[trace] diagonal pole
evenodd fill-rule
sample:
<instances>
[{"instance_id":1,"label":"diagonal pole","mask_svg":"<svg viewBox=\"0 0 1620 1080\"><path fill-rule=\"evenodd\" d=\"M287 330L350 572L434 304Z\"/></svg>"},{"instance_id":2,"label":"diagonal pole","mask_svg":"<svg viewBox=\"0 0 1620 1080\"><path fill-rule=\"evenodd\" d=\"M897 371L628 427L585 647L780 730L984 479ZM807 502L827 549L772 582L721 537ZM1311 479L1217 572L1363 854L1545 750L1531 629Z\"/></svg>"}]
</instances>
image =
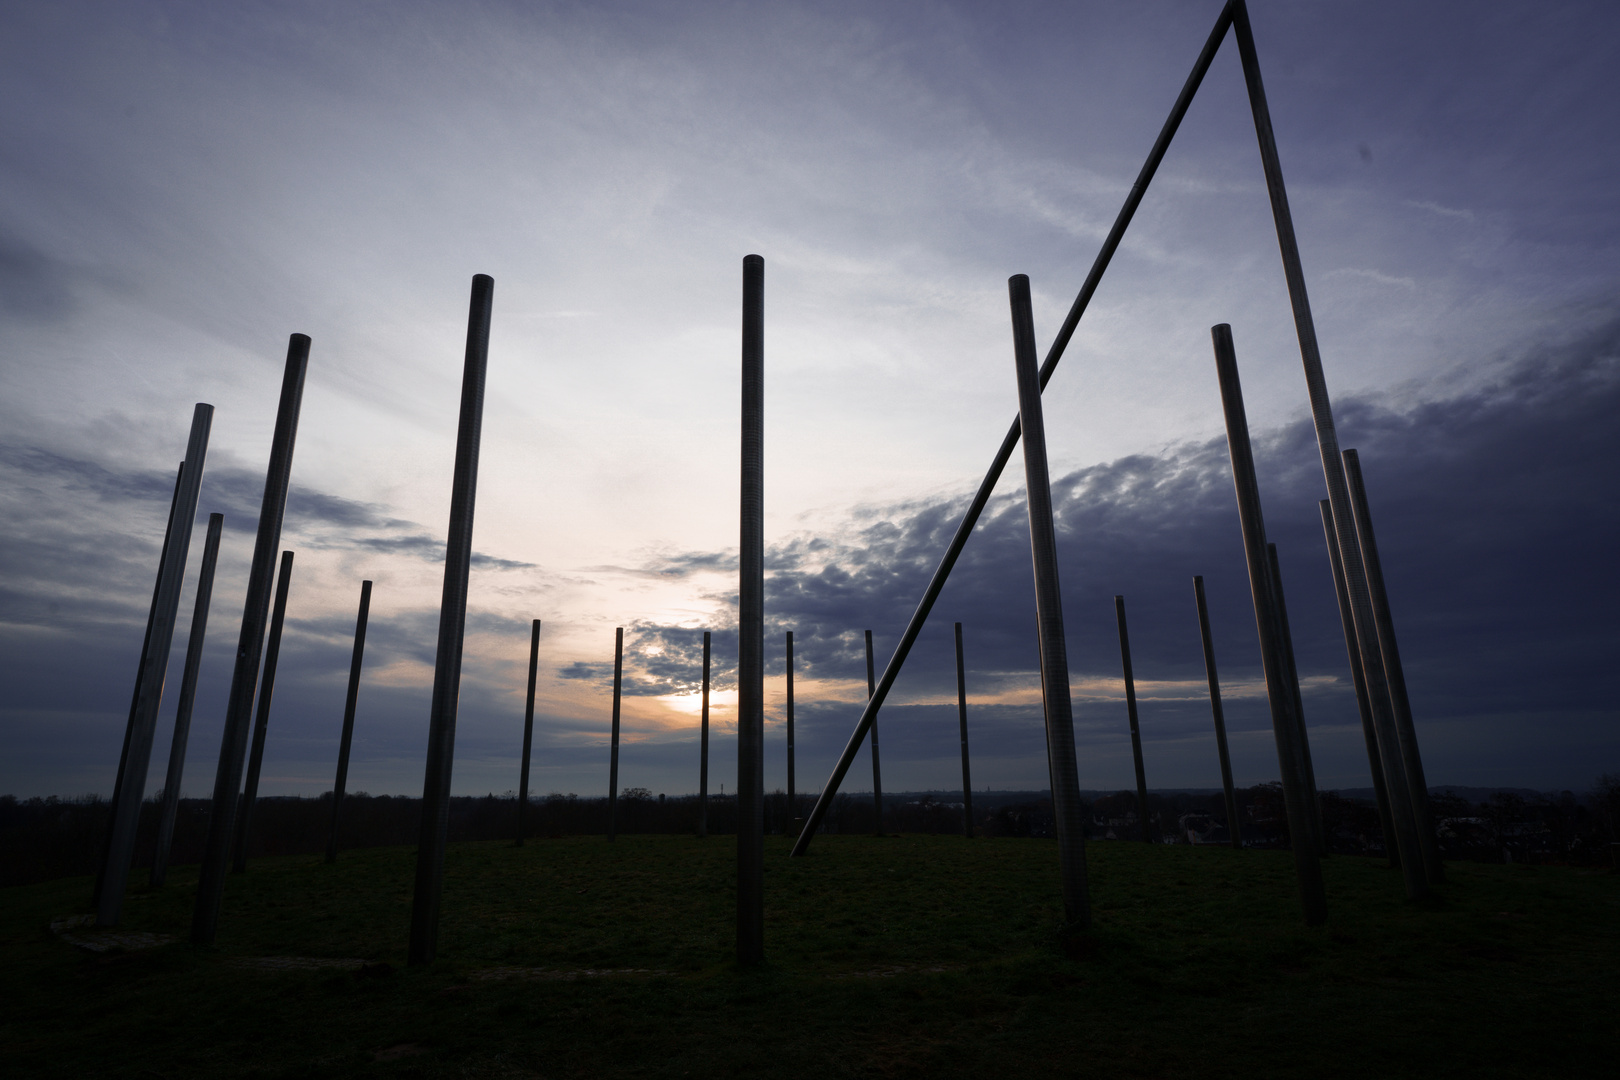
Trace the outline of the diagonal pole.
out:
<instances>
[{"instance_id":1,"label":"diagonal pole","mask_svg":"<svg viewBox=\"0 0 1620 1080\"><path fill-rule=\"evenodd\" d=\"M879 745L879 731L875 712L870 727L875 819L875 834L883 836L883 809ZM874 655L872 633L869 629L864 631L866 672L870 700L875 693L874 666Z\"/></svg>"},{"instance_id":2,"label":"diagonal pole","mask_svg":"<svg viewBox=\"0 0 1620 1080\"><path fill-rule=\"evenodd\" d=\"M907 625L833 771L791 852L795 857L803 854L826 814L867 733L900 672L937 599L986 506L1020 439L1020 421L1015 418ZM1039 385L1044 390L1094 294L1232 22L1236 0L1230 0L1220 14L1124 202L1039 370Z\"/></svg>"},{"instance_id":3,"label":"diagonal pole","mask_svg":"<svg viewBox=\"0 0 1620 1080\"><path fill-rule=\"evenodd\" d=\"M258 695L258 704L246 777L237 816L232 873L245 873L247 862L247 846L252 813L255 806L271 708L293 563L294 553L288 550L283 552Z\"/></svg>"},{"instance_id":4,"label":"diagonal pole","mask_svg":"<svg viewBox=\"0 0 1620 1080\"><path fill-rule=\"evenodd\" d=\"M532 621L531 636L531 649L528 676L517 813L517 831L515 846L522 846L525 834L525 816L527 812L534 709L534 701L536 693L538 668L538 650L542 623L539 618Z\"/></svg>"},{"instance_id":5,"label":"diagonal pole","mask_svg":"<svg viewBox=\"0 0 1620 1080\"><path fill-rule=\"evenodd\" d=\"M973 837L973 817L971 805L971 795L972 787L970 775L969 748L967 721L967 702L962 631L962 624L956 621L954 628L960 738L963 778L963 813L964 837Z\"/></svg>"},{"instance_id":6,"label":"diagonal pole","mask_svg":"<svg viewBox=\"0 0 1620 1080\"><path fill-rule=\"evenodd\" d=\"M1281 660L1292 699L1297 731L1296 745L1304 782L1310 821L1318 853L1325 856L1329 853L1321 818L1320 807L1301 693L1276 544L1268 541L1267 553L1272 582L1272 592L1277 624L1278 643L1282 651Z\"/></svg>"},{"instance_id":7,"label":"diagonal pole","mask_svg":"<svg viewBox=\"0 0 1620 1080\"><path fill-rule=\"evenodd\" d=\"M1202 575L1194 577L1195 595L1199 619L1202 646L1210 692L1212 712L1229 826L1229 839L1232 847L1242 849L1241 820L1235 793L1224 720L1224 716Z\"/></svg>"},{"instance_id":8,"label":"diagonal pole","mask_svg":"<svg viewBox=\"0 0 1620 1080\"><path fill-rule=\"evenodd\" d=\"M1122 661L1129 727L1132 745L1139 812L1141 816L1142 841L1152 843L1152 829L1148 803L1144 764L1134 683L1134 679L1123 596L1117 594L1114 598Z\"/></svg>"},{"instance_id":9,"label":"diagonal pole","mask_svg":"<svg viewBox=\"0 0 1620 1080\"><path fill-rule=\"evenodd\" d=\"M363 659L373 581L363 579L351 660L351 666L340 738L340 749L334 785L332 811L326 855L326 863L336 862L341 808L346 792L346 784Z\"/></svg>"}]
</instances>

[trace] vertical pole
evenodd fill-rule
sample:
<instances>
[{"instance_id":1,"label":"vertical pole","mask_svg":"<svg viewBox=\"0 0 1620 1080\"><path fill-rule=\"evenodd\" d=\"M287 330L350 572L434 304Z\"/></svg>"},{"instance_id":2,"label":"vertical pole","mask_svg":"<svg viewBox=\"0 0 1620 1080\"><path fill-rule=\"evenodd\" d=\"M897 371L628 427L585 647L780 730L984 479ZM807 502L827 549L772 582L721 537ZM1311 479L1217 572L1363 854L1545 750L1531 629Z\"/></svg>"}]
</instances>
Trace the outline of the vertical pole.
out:
<instances>
[{"instance_id":1,"label":"vertical pole","mask_svg":"<svg viewBox=\"0 0 1620 1080\"><path fill-rule=\"evenodd\" d=\"M740 544L738 712L737 963L748 968L764 962L763 907L763 656L764 638L763 445L763 258L749 254L743 263L741 410Z\"/></svg>"},{"instance_id":2,"label":"vertical pole","mask_svg":"<svg viewBox=\"0 0 1620 1080\"><path fill-rule=\"evenodd\" d=\"M1364 738L1386 854L1392 867L1399 867L1399 856L1384 773L1380 763L1373 716L1356 642L1352 611L1342 564L1335 538L1330 502L1325 499L1319 503L1341 619Z\"/></svg>"},{"instance_id":3,"label":"vertical pole","mask_svg":"<svg viewBox=\"0 0 1620 1080\"><path fill-rule=\"evenodd\" d=\"M1270 568L1266 552L1265 530L1231 332L1228 324L1217 324L1212 333L1238 507L1286 808L1299 889L1306 925L1318 925L1326 920L1325 896L1297 746L1298 730L1279 645Z\"/></svg>"},{"instance_id":4,"label":"vertical pole","mask_svg":"<svg viewBox=\"0 0 1620 1080\"><path fill-rule=\"evenodd\" d=\"M1293 703L1293 709L1298 728L1297 743L1312 827L1318 852L1324 856L1328 854L1325 832L1322 823L1320 807L1301 693L1276 544L1268 542L1267 550L1277 622L1278 640L1283 651L1282 661Z\"/></svg>"},{"instance_id":5,"label":"vertical pole","mask_svg":"<svg viewBox=\"0 0 1620 1080\"><path fill-rule=\"evenodd\" d=\"M1415 899L1425 891L1415 814L1401 760L1389 687L1379 650L1366 578L1349 502L1349 495L1301 262L1251 28L1244 0L1235 0L1230 9L1250 102L1296 329L1321 461L1333 518L1335 540L1345 571L1359 654L1374 718L1381 763L1390 795L1408 899Z\"/></svg>"},{"instance_id":6,"label":"vertical pole","mask_svg":"<svg viewBox=\"0 0 1620 1080\"><path fill-rule=\"evenodd\" d=\"M435 957L452 780L455 731L468 590L493 291L493 278L479 273L472 280L440 619L430 717L408 960L411 965L429 964Z\"/></svg>"},{"instance_id":7,"label":"vertical pole","mask_svg":"<svg viewBox=\"0 0 1620 1080\"><path fill-rule=\"evenodd\" d=\"M190 938L195 944L212 945L216 932L251 717L266 620L269 612L275 555L279 545L311 339L300 333L290 337L260 514L230 692Z\"/></svg>"},{"instance_id":8,"label":"vertical pole","mask_svg":"<svg viewBox=\"0 0 1620 1080\"><path fill-rule=\"evenodd\" d=\"M616 811L618 795L618 774L621 708L622 667L623 655L623 627L616 629L614 672L611 717L610 760L610 778L608 798L608 820L607 837L610 842L616 840Z\"/></svg>"},{"instance_id":9,"label":"vertical pole","mask_svg":"<svg viewBox=\"0 0 1620 1080\"><path fill-rule=\"evenodd\" d=\"M340 748L334 785L332 811L326 857L328 863L335 862L337 854L341 806L346 792L346 784L360 681L373 581L363 580L359 604L340 741Z\"/></svg>"},{"instance_id":10,"label":"vertical pole","mask_svg":"<svg viewBox=\"0 0 1620 1080\"><path fill-rule=\"evenodd\" d=\"M790 824L796 820L795 758L794 734L793 635L792 631L786 631L786 724L787 756L787 783L788 819Z\"/></svg>"},{"instance_id":11,"label":"vertical pole","mask_svg":"<svg viewBox=\"0 0 1620 1080\"><path fill-rule=\"evenodd\" d=\"M1114 600L1122 660L1129 726L1131 737L1143 842L1152 843L1152 829L1148 801L1133 673L1123 595L1115 595Z\"/></svg>"},{"instance_id":12,"label":"vertical pole","mask_svg":"<svg viewBox=\"0 0 1620 1080\"><path fill-rule=\"evenodd\" d=\"M155 578L147 625L143 639L136 677L117 769L102 846L98 856L91 905L92 909L99 909L104 882L104 875L116 820L116 808L119 803L124 780L131 738L134 729L136 710L140 698L141 678L145 670L162 582L162 570L170 543L184 470L183 460L177 470L171 501L171 507L160 552L159 567Z\"/></svg>"},{"instance_id":13,"label":"vertical pole","mask_svg":"<svg viewBox=\"0 0 1620 1080\"><path fill-rule=\"evenodd\" d=\"M244 787L237 816L232 873L245 873L247 860L247 844L252 813L255 803L263 756L290 583L294 553L288 549L282 553L280 572L258 693L258 703L251 749Z\"/></svg>"},{"instance_id":14,"label":"vertical pole","mask_svg":"<svg viewBox=\"0 0 1620 1080\"><path fill-rule=\"evenodd\" d=\"M1362 556L1381 657L1388 679L1397 735L1410 795L1427 880L1432 886L1443 882L1443 866L1437 844L1425 775L1419 748L1367 497L1357 450L1351 449L1343 452L1353 515Z\"/></svg>"},{"instance_id":15,"label":"vertical pole","mask_svg":"<svg viewBox=\"0 0 1620 1080\"><path fill-rule=\"evenodd\" d=\"M703 637L703 661L701 695L700 755L700 779L698 832L700 839L708 836L707 826L709 746L709 713L711 654L711 631L705 631Z\"/></svg>"},{"instance_id":16,"label":"vertical pole","mask_svg":"<svg viewBox=\"0 0 1620 1080\"><path fill-rule=\"evenodd\" d=\"M1021 274L1008 279L1020 415L1022 429L1040 649L1044 712L1066 922L1080 930L1090 926L1084 843L1084 823L1080 805L1066 641L1062 611L1039 376L1028 277Z\"/></svg>"},{"instance_id":17,"label":"vertical pole","mask_svg":"<svg viewBox=\"0 0 1620 1080\"><path fill-rule=\"evenodd\" d=\"M528 798L534 707L538 668L538 648L541 630L541 620L537 619L532 621L531 644L526 700L524 729L517 813L517 833L515 841L516 846L522 846L525 835L525 817L528 805Z\"/></svg>"},{"instance_id":18,"label":"vertical pole","mask_svg":"<svg viewBox=\"0 0 1620 1080\"><path fill-rule=\"evenodd\" d=\"M963 649L962 624L956 621L954 628L960 738L963 779L963 813L964 837L973 837L973 816L971 806L971 794L972 788L969 764L969 748L967 722L967 699L965 685L965 670Z\"/></svg>"},{"instance_id":19,"label":"vertical pole","mask_svg":"<svg viewBox=\"0 0 1620 1080\"><path fill-rule=\"evenodd\" d=\"M198 402L194 410L178 501L174 505L172 537L162 563L156 613L146 659L140 678L140 686L129 743L124 780L112 809L114 817L96 915L98 926L114 926L118 921L132 857L156 724L162 696L211 427L213 406Z\"/></svg>"},{"instance_id":20,"label":"vertical pole","mask_svg":"<svg viewBox=\"0 0 1620 1080\"><path fill-rule=\"evenodd\" d=\"M883 835L883 808L877 719L874 715L871 727L871 740L875 817L875 833L879 836ZM875 692L874 663L872 633L869 629L865 631L865 650L866 670L869 694L869 701Z\"/></svg>"},{"instance_id":21,"label":"vertical pole","mask_svg":"<svg viewBox=\"0 0 1620 1080\"><path fill-rule=\"evenodd\" d=\"M1242 849L1241 822L1235 792L1229 755L1219 683L1207 610L1207 606L1202 576L1194 576L1194 582L1203 653L1209 686L1214 725L1228 818L1230 843L1233 848Z\"/></svg>"},{"instance_id":22,"label":"vertical pole","mask_svg":"<svg viewBox=\"0 0 1620 1080\"><path fill-rule=\"evenodd\" d=\"M150 881L153 888L164 885L176 819L191 719L206 630L223 522L223 514L213 513L209 517L178 703Z\"/></svg>"}]
</instances>

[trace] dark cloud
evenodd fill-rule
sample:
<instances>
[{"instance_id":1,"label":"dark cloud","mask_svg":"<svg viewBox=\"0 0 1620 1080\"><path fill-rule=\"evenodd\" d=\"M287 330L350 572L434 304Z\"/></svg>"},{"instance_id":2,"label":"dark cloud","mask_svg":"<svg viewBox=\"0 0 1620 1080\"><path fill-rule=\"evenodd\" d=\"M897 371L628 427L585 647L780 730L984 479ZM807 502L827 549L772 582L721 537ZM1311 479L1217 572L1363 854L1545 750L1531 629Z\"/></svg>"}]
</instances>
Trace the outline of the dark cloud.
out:
<instances>
[{"instance_id":1,"label":"dark cloud","mask_svg":"<svg viewBox=\"0 0 1620 1080\"><path fill-rule=\"evenodd\" d=\"M66 322L78 307L73 288L74 273L68 265L52 258L25 241L0 230L0 312L29 322L48 323Z\"/></svg>"}]
</instances>

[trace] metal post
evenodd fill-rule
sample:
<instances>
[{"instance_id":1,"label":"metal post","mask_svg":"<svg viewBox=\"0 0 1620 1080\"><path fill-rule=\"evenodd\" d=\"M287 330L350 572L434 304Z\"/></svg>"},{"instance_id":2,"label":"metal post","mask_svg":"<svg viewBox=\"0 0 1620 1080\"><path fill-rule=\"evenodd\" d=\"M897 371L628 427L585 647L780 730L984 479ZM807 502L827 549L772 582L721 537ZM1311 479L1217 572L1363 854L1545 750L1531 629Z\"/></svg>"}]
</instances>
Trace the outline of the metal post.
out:
<instances>
[{"instance_id":1,"label":"metal post","mask_svg":"<svg viewBox=\"0 0 1620 1080\"><path fill-rule=\"evenodd\" d=\"M969 764L969 748L967 722L967 705L962 630L962 623L956 621L954 628L960 736L963 778L963 813L964 837L973 837L973 816L971 806L971 794L972 788Z\"/></svg>"},{"instance_id":2,"label":"metal post","mask_svg":"<svg viewBox=\"0 0 1620 1080\"><path fill-rule=\"evenodd\" d=\"M709 711L711 656L711 632L705 631L703 637L703 659L701 701L700 751L700 781L698 834L701 839L708 836L707 824L709 745Z\"/></svg>"},{"instance_id":3,"label":"metal post","mask_svg":"<svg viewBox=\"0 0 1620 1080\"><path fill-rule=\"evenodd\" d=\"M1348 492L1299 252L1250 24L1243 0L1235 0L1229 5L1248 92L1299 344L1318 446L1332 512L1335 538L1345 571L1357 643L1374 718L1382 766L1390 796L1408 898L1416 898L1426 890L1415 817L1401 760L1389 687L1379 650L1366 577L1350 507Z\"/></svg>"},{"instance_id":4,"label":"metal post","mask_svg":"<svg viewBox=\"0 0 1620 1080\"><path fill-rule=\"evenodd\" d=\"M1313 832L1318 853L1325 856L1329 853L1322 821L1320 807L1301 693L1276 544L1267 542L1268 563L1272 577L1273 597L1277 622L1278 641L1283 651L1282 661L1293 703L1293 709L1298 731L1296 745L1298 749Z\"/></svg>"},{"instance_id":5,"label":"metal post","mask_svg":"<svg viewBox=\"0 0 1620 1080\"><path fill-rule=\"evenodd\" d=\"M615 655L611 718L610 759L610 780L608 798L608 812L607 837L610 842L616 840L616 809L618 797L618 774L621 710L622 665L623 657L623 627L616 629Z\"/></svg>"},{"instance_id":6,"label":"metal post","mask_svg":"<svg viewBox=\"0 0 1620 1080\"><path fill-rule=\"evenodd\" d=\"M1399 867L1399 856L1384 775L1380 762L1373 717L1356 642L1354 623L1343 569L1334 535L1331 507L1328 500L1322 499L1319 504L1341 619L1364 738L1386 854L1392 867Z\"/></svg>"},{"instance_id":7,"label":"metal post","mask_svg":"<svg viewBox=\"0 0 1620 1080\"><path fill-rule=\"evenodd\" d=\"M763 741L764 554L763 527L763 290L764 260L758 255L747 255L743 262L741 409L740 540L738 708L738 795L736 954L740 966L755 967L764 961L763 892Z\"/></svg>"},{"instance_id":8,"label":"metal post","mask_svg":"<svg viewBox=\"0 0 1620 1080\"><path fill-rule=\"evenodd\" d=\"M1343 452L1353 515L1358 537L1381 656L1391 694L1396 729L1427 879L1432 886L1443 882L1443 866L1438 847L1424 770L1419 748L1367 497L1357 450L1351 449Z\"/></svg>"},{"instance_id":9,"label":"metal post","mask_svg":"<svg viewBox=\"0 0 1620 1080\"><path fill-rule=\"evenodd\" d=\"M150 880L150 886L155 888L164 885L178 808L189 730L202 654L223 522L223 514L213 513L209 518L178 702Z\"/></svg>"},{"instance_id":10,"label":"metal post","mask_svg":"<svg viewBox=\"0 0 1620 1080\"><path fill-rule=\"evenodd\" d=\"M790 825L796 816L794 724L793 649L793 631L786 631L786 726L788 818Z\"/></svg>"},{"instance_id":11,"label":"metal post","mask_svg":"<svg viewBox=\"0 0 1620 1080\"><path fill-rule=\"evenodd\" d=\"M258 703L249 762L237 817L232 873L245 873L247 860L247 844L252 813L255 804L263 756L290 583L294 553L289 550L282 552L280 572L258 693Z\"/></svg>"},{"instance_id":12,"label":"metal post","mask_svg":"<svg viewBox=\"0 0 1620 1080\"><path fill-rule=\"evenodd\" d=\"M333 792L333 801L326 860L329 864L335 862L337 854L341 806L344 799L362 666L373 581L363 580L359 604L340 741L340 748Z\"/></svg>"},{"instance_id":13,"label":"metal post","mask_svg":"<svg viewBox=\"0 0 1620 1080\"><path fill-rule=\"evenodd\" d=\"M538 648L542 624L540 618L532 621L531 648L528 677L517 814L517 833L515 841L516 846L522 846L525 835L525 816L527 812L534 709L538 669Z\"/></svg>"},{"instance_id":14,"label":"metal post","mask_svg":"<svg viewBox=\"0 0 1620 1080\"><path fill-rule=\"evenodd\" d=\"M870 728L874 794L875 818L875 833L879 836L883 835L883 811L877 718L874 714ZM868 628L865 632L865 655L869 700L875 695L874 662L872 632Z\"/></svg>"},{"instance_id":15,"label":"metal post","mask_svg":"<svg viewBox=\"0 0 1620 1080\"><path fill-rule=\"evenodd\" d=\"M451 791L459 683L465 627L493 291L493 278L479 273L472 278L440 620L430 718L408 958L410 965L424 965L434 960L443 884L443 869Z\"/></svg>"},{"instance_id":16,"label":"metal post","mask_svg":"<svg viewBox=\"0 0 1620 1080\"><path fill-rule=\"evenodd\" d=\"M266 621L269 613L274 562L279 545L311 339L299 333L290 337L261 507L228 703L191 933L193 943L208 945L215 939L248 736Z\"/></svg>"},{"instance_id":17,"label":"metal post","mask_svg":"<svg viewBox=\"0 0 1620 1080\"><path fill-rule=\"evenodd\" d=\"M1270 566L1267 558L1265 530L1230 326L1218 323L1212 333L1235 488L1275 739L1300 896L1307 925L1320 925L1326 918L1325 895L1297 745L1298 729L1279 644Z\"/></svg>"},{"instance_id":18,"label":"metal post","mask_svg":"<svg viewBox=\"0 0 1620 1080\"><path fill-rule=\"evenodd\" d=\"M96 913L98 926L116 926L131 864L155 729L162 696L211 427L213 406L198 402L194 410L178 498L174 505L171 542L164 553L160 574L157 603L147 655L139 679L140 690L131 727L123 781L112 809L113 819Z\"/></svg>"},{"instance_id":19,"label":"metal post","mask_svg":"<svg viewBox=\"0 0 1620 1080\"><path fill-rule=\"evenodd\" d=\"M1241 822L1235 792L1229 755L1222 704L1202 576L1194 576L1194 583L1203 652L1209 686L1214 725L1228 818L1230 843L1233 848L1242 849Z\"/></svg>"},{"instance_id":20,"label":"metal post","mask_svg":"<svg viewBox=\"0 0 1620 1080\"><path fill-rule=\"evenodd\" d=\"M1036 350L1028 277L1019 273L1008 280L1020 415L1023 432L1025 471L1040 646L1043 700L1066 923L1082 930L1090 925L1084 842L1084 824L1079 795L1065 629L1063 619L1040 387L1035 360Z\"/></svg>"},{"instance_id":21,"label":"metal post","mask_svg":"<svg viewBox=\"0 0 1620 1080\"><path fill-rule=\"evenodd\" d=\"M1020 421L1015 417L928 584L852 733L792 850L792 856L802 855L822 822L875 717L885 701L937 599L971 535L1020 439ZM1230 0L1220 14L1128 194L1039 370L1039 383L1045 389L1175 135L1232 21L1235 0Z\"/></svg>"},{"instance_id":22,"label":"metal post","mask_svg":"<svg viewBox=\"0 0 1620 1080\"><path fill-rule=\"evenodd\" d=\"M1115 595L1114 600L1122 660L1129 726L1132 744L1139 810L1141 815L1142 841L1149 843L1153 842L1138 716L1134 686L1134 681L1123 595Z\"/></svg>"}]
</instances>

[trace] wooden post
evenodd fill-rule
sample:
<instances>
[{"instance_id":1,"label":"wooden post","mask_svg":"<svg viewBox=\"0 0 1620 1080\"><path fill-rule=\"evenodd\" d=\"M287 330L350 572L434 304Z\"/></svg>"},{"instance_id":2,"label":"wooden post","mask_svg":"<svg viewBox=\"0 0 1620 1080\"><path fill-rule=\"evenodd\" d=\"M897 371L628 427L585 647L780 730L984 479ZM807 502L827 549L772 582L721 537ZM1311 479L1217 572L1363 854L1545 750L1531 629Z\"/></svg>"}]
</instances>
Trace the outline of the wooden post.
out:
<instances>
[{"instance_id":1,"label":"wooden post","mask_svg":"<svg viewBox=\"0 0 1620 1080\"><path fill-rule=\"evenodd\" d=\"M337 856L341 806L346 793L346 783L357 703L373 582L369 580L363 580L356 625L340 740L340 748L333 792L332 810L326 859L328 863L334 862Z\"/></svg>"},{"instance_id":2,"label":"wooden post","mask_svg":"<svg viewBox=\"0 0 1620 1080\"><path fill-rule=\"evenodd\" d=\"M1133 753L1139 811L1141 815L1142 841L1150 844L1153 838L1148 800L1131 657L1123 596L1117 594L1114 598L1122 660L1128 717Z\"/></svg>"},{"instance_id":3,"label":"wooden post","mask_svg":"<svg viewBox=\"0 0 1620 1080\"><path fill-rule=\"evenodd\" d=\"M430 717L408 960L411 965L429 964L435 956L450 801L457 706L465 625L493 290L493 279L480 273L472 281L440 619Z\"/></svg>"},{"instance_id":4,"label":"wooden post","mask_svg":"<svg viewBox=\"0 0 1620 1080\"><path fill-rule=\"evenodd\" d=\"M224 516L214 512L209 518L198 582L178 703L150 881L150 886L155 888L164 885L178 808L190 723L194 704Z\"/></svg>"},{"instance_id":5,"label":"wooden post","mask_svg":"<svg viewBox=\"0 0 1620 1080\"><path fill-rule=\"evenodd\" d=\"M703 637L703 660L701 698L699 813L698 834L701 839L708 836L707 824L709 745L709 712L711 657L711 631L705 631Z\"/></svg>"},{"instance_id":6,"label":"wooden post","mask_svg":"<svg viewBox=\"0 0 1620 1080\"><path fill-rule=\"evenodd\" d=\"M1301 693L1276 544L1268 542L1267 548L1277 622L1278 641L1283 651L1281 660L1293 702L1294 715L1298 728L1297 743L1315 844L1319 853L1324 856L1329 853L1321 817L1320 804L1315 778Z\"/></svg>"},{"instance_id":7,"label":"wooden post","mask_svg":"<svg viewBox=\"0 0 1620 1080\"><path fill-rule=\"evenodd\" d=\"M764 961L763 894L764 549L763 529L763 258L748 254L743 263L741 426L738 724L736 953L739 966L755 967Z\"/></svg>"},{"instance_id":8,"label":"wooden post","mask_svg":"<svg viewBox=\"0 0 1620 1080\"><path fill-rule=\"evenodd\" d=\"M610 757L610 780L608 798L608 826L607 837L610 842L616 840L616 812L618 797L618 775L621 709L621 697L623 654L623 627L616 629L615 655L611 718Z\"/></svg>"},{"instance_id":9,"label":"wooden post","mask_svg":"<svg viewBox=\"0 0 1620 1080\"><path fill-rule=\"evenodd\" d=\"M873 770L875 822L875 833L879 836L883 835L883 808L877 718L874 714L871 726L871 751ZM874 664L872 633L869 629L865 631L865 654L869 701L875 693Z\"/></svg>"},{"instance_id":10,"label":"wooden post","mask_svg":"<svg viewBox=\"0 0 1620 1080\"><path fill-rule=\"evenodd\" d=\"M794 733L793 636L792 631L787 631L785 660L786 678L786 718L787 784L788 820L790 825L796 818L795 761Z\"/></svg>"},{"instance_id":11,"label":"wooden post","mask_svg":"<svg viewBox=\"0 0 1620 1080\"><path fill-rule=\"evenodd\" d=\"M233 873L245 873L247 861L247 845L252 812L254 808L262 763L290 584L294 553L288 549L282 553L280 572L258 693L258 706L246 778L236 821Z\"/></svg>"},{"instance_id":12,"label":"wooden post","mask_svg":"<svg viewBox=\"0 0 1620 1080\"><path fill-rule=\"evenodd\" d=\"M236 811L266 622L269 613L275 558L279 545L311 339L301 333L290 336L260 513L231 685L190 937L195 944L212 945L216 932Z\"/></svg>"},{"instance_id":13,"label":"wooden post","mask_svg":"<svg viewBox=\"0 0 1620 1080\"><path fill-rule=\"evenodd\" d=\"M1079 796L1069 676L1041 398L1041 386L1035 358L1035 339L1028 278L1021 274L1009 278L1009 296L1013 328L1015 364L1023 441L1041 662L1044 712L1066 923L1080 930L1089 927L1089 904L1084 845L1084 825Z\"/></svg>"},{"instance_id":14,"label":"wooden post","mask_svg":"<svg viewBox=\"0 0 1620 1080\"><path fill-rule=\"evenodd\" d=\"M956 621L954 628L960 736L963 778L963 813L964 837L973 837L973 816L971 806L971 794L972 788L969 763L969 747L967 723L967 705L962 630L962 624Z\"/></svg>"},{"instance_id":15,"label":"wooden post","mask_svg":"<svg viewBox=\"0 0 1620 1080\"><path fill-rule=\"evenodd\" d=\"M1241 820L1236 799L1224 722L1224 717L1202 576L1194 576L1194 583L1203 651L1210 694L1214 725L1228 818L1230 844L1235 848L1242 849Z\"/></svg>"}]
</instances>

